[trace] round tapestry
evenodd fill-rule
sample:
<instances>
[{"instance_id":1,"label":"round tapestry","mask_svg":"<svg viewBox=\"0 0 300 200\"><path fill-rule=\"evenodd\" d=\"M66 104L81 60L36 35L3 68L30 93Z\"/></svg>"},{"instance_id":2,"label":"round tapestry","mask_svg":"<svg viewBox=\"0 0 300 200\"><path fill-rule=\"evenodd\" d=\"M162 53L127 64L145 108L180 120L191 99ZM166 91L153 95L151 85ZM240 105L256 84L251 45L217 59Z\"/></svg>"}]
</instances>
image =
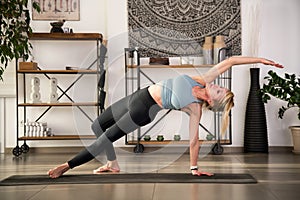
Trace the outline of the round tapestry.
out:
<instances>
[{"instance_id":1,"label":"round tapestry","mask_svg":"<svg viewBox=\"0 0 300 200\"><path fill-rule=\"evenodd\" d=\"M214 36L221 35L225 36L226 45L231 48L233 55L241 55L241 30L240 7L240 0L150 0L128 0L128 17L129 39L129 47L139 47L142 51L141 56L146 57L162 57L177 56L202 55L202 45L206 36Z\"/></svg>"}]
</instances>

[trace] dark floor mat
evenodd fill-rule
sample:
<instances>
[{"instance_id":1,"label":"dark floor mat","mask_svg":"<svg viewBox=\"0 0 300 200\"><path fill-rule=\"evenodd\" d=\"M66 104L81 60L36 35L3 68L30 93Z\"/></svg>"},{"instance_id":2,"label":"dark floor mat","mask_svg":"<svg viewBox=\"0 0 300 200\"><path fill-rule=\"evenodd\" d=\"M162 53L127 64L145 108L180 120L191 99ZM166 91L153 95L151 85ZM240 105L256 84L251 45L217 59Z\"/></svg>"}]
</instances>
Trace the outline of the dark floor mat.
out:
<instances>
[{"instance_id":1,"label":"dark floor mat","mask_svg":"<svg viewBox=\"0 0 300 200\"><path fill-rule=\"evenodd\" d=\"M51 179L46 175L14 175L9 177L5 179L0 182L0 186L6 186L29 185L39 185L62 184L105 184L128 183L221 183L236 184L257 183L255 178L249 174L232 174L218 173L211 177L207 176L193 176L188 173L123 173L114 174L110 173L109 174L89 175L64 175L59 178L55 179Z\"/></svg>"}]
</instances>

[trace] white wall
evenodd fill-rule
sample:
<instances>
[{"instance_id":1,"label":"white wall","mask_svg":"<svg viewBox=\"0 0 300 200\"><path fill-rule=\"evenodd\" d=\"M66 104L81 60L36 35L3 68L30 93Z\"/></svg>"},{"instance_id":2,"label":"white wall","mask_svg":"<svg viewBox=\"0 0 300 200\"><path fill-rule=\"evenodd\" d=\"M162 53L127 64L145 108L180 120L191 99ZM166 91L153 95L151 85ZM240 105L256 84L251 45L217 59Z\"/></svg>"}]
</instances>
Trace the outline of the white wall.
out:
<instances>
[{"instance_id":1,"label":"white wall","mask_svg":"<svg viewBox=\"0 0 300 200\"><path fill-rule=\"evenodd\" d=\"M300 25L297 21L300 17L300 1L296 0L283 1L279 0L268 0L263 2L262 41L263 41L260 47L260 55L273 59L281 63L286 67L282 70L274 70L282 75L285 73L294 73L300 75L299 57L300 47ZM297 116L297 109L287 111L283 120L277 118L277 112L279 107L286 104L276 99L272 99L270 103L266 105L268 123L270 144L277 146L292 144L289 132L288 127L292 125L299 125L300 123L296 116ZM262 75L267 73L270 70L265 68L262 72Z\"/></svg>"},{"instance_id":2,"label":"white wall","mask_svg":"<svg viewBox=\"0 0 300 200\"><path fill-rule=\"evenodd\" d=\"M296 22L300 15L299 11L300 7L300 2L296 0L287 1L275 0L266 0L261 2L261 20L260 41L258 51L258 56L267 58L283 64L286 67L282 70L259 65L260 68L261 86L264 82L263 77L266 76L268 71L272 69L280 74L289 73L293 73L300 74L300 68L298 65L298 56L300 40L298 36L300 32L300 24ZM237 146L243 145L243 137L246 103L250 81L249 78L249 67L236 67L233 71L233 90L236 95L236 105L233 111L233 144ZM270 146L288 146L292 144L291 138L287 126L299 124L299 121L296 116L296 109L287 112L285 118L281 120L277 118L278 107L285 104L276 99L272 99L270 103L266 104L266 111ZM243 53L245 53L245 47L251 41L245 36L251 34L252 29L246 26L250 19L242 13L243 35L242 39ZM242 2L242 10L248 2L244 0Z\"/></svg>"},{"instance_id":3,"label":"white wall","mask_svg":"<svg viewBox=\"0 0 300 200\"><path fill-rule=\"evenodd\" d=\"M34 47L33 52L34 60L38 62L39 66L43 68L64 69L66 65L81 67L86 67L95 56L96 50L95 42L86 42L44 41L33 41L32 43ZM3 88L9 86L13 93L15 89L14 78L15 65L12 63L5 72L7 76L4 77L4 83L1 83L0 107L1 111L0 121L1 129L0 127L1 152L3 152L3 146L11 148L16 146L16 133L15 100L14 95L7 92ZM106 1L90 0L88 1L80 1L80 21L67 21L64 26L72 28L74 32L79 33L81 32L102 33L105 37L106 33ZM49 126L56 132L68 133L82 131L87 132L84 134L92 134L90 128L90 124L85 117L84 117L74 109L66 108L58 108L59 112L54 115L44 115L47 116L41 120L43 121L47 121ZM82 145L82 141L35 141L37 142L28 141L29 146L52 146L69 145L71 146ZM78 96L82 99L86 98L87 95L94 96L97 94L87 94L91 85L95 85L95 81L88 78L82 87L77 86L71 90L71 95ZM32 21L33 32L50 32L51 27L50 24L51 21ZM47 101L48 82L44 80L44 91L42 91L42 100ZM59 83L66 87L73 78L66 76L67 81L63 82L59 78ZM93 111L87 110L90 114ZM21 141L19 145L23 145ZM51 114L52 110L48 113Z\"/></svg>"},{"instance_id":4,"label":"white wall","mask_svg":"<svg viewBox=\"0 0 300 200\"><path fill-rule=\"evenodd\" d=\"M124 96L124 61L123 54L124 48L128 46L127 33L127 1L88 0L90 1L81 1L80 10L81 21L75 22L67 22L66 25L73 28L75 32L98 32L103 33L105 38L108 39L108 69L107 86L108 96L107 103L109 104ZM299 75L299 67L297 62L300 40L299 42L300 25L298 22L300 15L299 11L300 3L298 0L289 0L288 2L279 0L264 0L262 3L262 14L261 41L258 51L258 55L272 59L281 63L287 67L283 70L276 70L280 72L297 72ZM233 146L243 146L243 138L246 102L249 88L249 66L240 66L233 69L233 90L236 95L235 106L233 110ZM278 120L276 116L277 108L282 103L272 99L272 102L266 105L269 135L269 142L270 146L287 146L291 145L291 139L287 129L289 125L300 123L295 116L295 111L289 111L284 120ZM15 137L13 133L15 122L6 120L6 130L5 134L6 142L6 147L15 147ZM48 32L50 29L49 22L41 21L35 21L32 23L34 31L44 31ZM42 142L35 142L31 145L41 146L46 145L80 145L80 142L57 142L46 143ZM178 119L183 121L179 128L182 130L186 129L186 118L175 112L171 118L177 125ZM158 73L149 71L150 75L154 75L156 81L166 78L169 73L162 70ZM248 44L245 35L251 31L251 27L242 26L242 47ZM9 112L15 112L14 103L6 102L6 110ZM167 132L176 132L173 127L174 123L168 126L165 123L162 128ZM242 14L242 25L247 24L251 19L243 11ZM261 79L265 76L269 68L261 66ZM195 73L192 71L175 71L175 73ZM116 143L119 147L124 145L124 141L121 140ZM47 53L37 52L42 56L52 51L47 51ZM59 62L64 62L64 58L57 58ZM244 5L247 0L242 0L242 11ZM74 49L74 53L79 50ZM8 101L14 101L14 98ZM45 63L49 62L45 59Z\"/></svg>"},{"instance_id":5,"label":"white wall","mask_svg":"<svg viewBox=\"0 0 300 200\"><path fill-rule=\"evenodd\" d=\"M15 121L15 117L8 114L13 113L15 113L15 62L11 62L7 67L4 72L3 77L4 81L0 83L0 152L4 152L4 150L7 145L7 135L13 133L15 133L13 125Z\"/></svg>"},{"instance_id":6,"label":"white wall","mask_svg":"<svg viewBox=\"0 0 300 200\"><path fill-rule=\"evenodd\" d=\"M260 43L258 46L258 56L269 58L285 65L285 70L275 70L281 72L299 73L300 68L297 65L297 52L299 52L299 36L300 24L296 22L299 17L300 2L296 0L290 0L288 3L280 0L266 0L261 2L261 18ZM121 3L109 2L109 7L112 12L108 12L108 27L109 44L113 44L111 50L114 52L109 55L110 61L109 80L110 98L112 102L123 95L122 91L124 91L118 82L119 77L123 77L123 47L127 47L127 26L123 26L127 19L126 10L126 3ZM233 91L235 94L235 107L233 110L233 146L243 146L243 139L245 119L245 112L250 83L249 70L250 66L239 66L233 68ZM266 107L267 118L269 138L269 146L291 146L291 138L287 128L289 125L300 124L296 117L296 111L288 111L284 120L277 119L277 109L282 103L276 100L272 100ZM241 15L242 19L242 39L243 55L249 55L246 50L250 44L248 36L252 34L253 29L247 26L252 19L247 14L247 4L253 1L242 0L242 11ZM155 77L154 80L160 80L169 76L168 73L161 70L158 77L157 72L147 71L151 77ZM261 79L263 84L263 78L267 73L270 68L260 65L261 69ZM178 122L177 116L169 120ZM117 15L114 11L118 11L118 17L113 17ZM171 127L168 132L174 131ZM124 84L124 80L119 81ZM112 27L109 24L114 24ZM120 21L117 23L116 19Z\"/></svg>"}]
</instances>

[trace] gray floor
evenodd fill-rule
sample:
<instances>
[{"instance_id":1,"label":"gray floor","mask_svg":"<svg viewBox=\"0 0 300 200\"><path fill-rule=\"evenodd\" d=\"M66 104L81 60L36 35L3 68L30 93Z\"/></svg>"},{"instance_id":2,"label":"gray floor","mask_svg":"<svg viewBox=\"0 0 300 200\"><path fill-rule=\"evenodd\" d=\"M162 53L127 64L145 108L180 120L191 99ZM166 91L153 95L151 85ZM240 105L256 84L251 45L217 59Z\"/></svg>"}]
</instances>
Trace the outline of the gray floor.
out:
<instances>
[{"instance_id":1,"label":"gray floor","mask_svg":"<svg viewBox=\"0 0 300 200\"><path fill-rule=\"evenodd\" d=\"M199 165L204 170L216 173L250 173L258 180L258 184L97 184L77 185L73 184L55 185L23 186L0 186L0 200L6 200L20 199L25 200L67 199L78 200L98 199L113 200L157 200L161 199L166 200L186 200L190 199L221 200L225 199L236 200L300 200L300 156L287 152L283 153L277 152L266 154L251 154L225 153L222 155L211 155L203 156L199 160ZM159 173L176 172L182 173L189 172L189 155L185 154L160 153L156 154L147 153L136 155L130 152L118 154L123 173L134 172L134 173L143 172ZM9 154L0 154L0 178L1 180L11 175L45 174L48 169L69 159L74 154L46 154L28 153L27 155L16 158ZM89 174L100 165L99 161L95 160L68 172L68 174Z\"/></svg>"}]
</instances>

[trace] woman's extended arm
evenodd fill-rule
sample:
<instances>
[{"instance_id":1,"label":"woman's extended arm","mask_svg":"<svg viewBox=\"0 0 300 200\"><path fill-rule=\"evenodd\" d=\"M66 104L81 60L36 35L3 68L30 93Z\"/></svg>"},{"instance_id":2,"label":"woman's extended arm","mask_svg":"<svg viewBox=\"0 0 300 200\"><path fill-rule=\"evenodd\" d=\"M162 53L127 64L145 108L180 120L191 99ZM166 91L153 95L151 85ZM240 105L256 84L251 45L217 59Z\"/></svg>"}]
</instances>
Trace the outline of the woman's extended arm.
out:
<instances>
[{"instance_id":1,"label":"woman's extended arm","mask_svg":"<svg viewBox=\"0 0 300 200\"><path fill-rule=\"evenodd\" d=\"M212 68L206 73L202 76L196 76L192 77L194 80L202 84L203 85L204 84L213 82L218 76L226 71L233 66L236 65L250 64L261 63L267 65L271 65L279 68L283 68L283 66L270 60L262 58L253 57L233 56L219 63Z\"/></svg>"}]
</instances>

